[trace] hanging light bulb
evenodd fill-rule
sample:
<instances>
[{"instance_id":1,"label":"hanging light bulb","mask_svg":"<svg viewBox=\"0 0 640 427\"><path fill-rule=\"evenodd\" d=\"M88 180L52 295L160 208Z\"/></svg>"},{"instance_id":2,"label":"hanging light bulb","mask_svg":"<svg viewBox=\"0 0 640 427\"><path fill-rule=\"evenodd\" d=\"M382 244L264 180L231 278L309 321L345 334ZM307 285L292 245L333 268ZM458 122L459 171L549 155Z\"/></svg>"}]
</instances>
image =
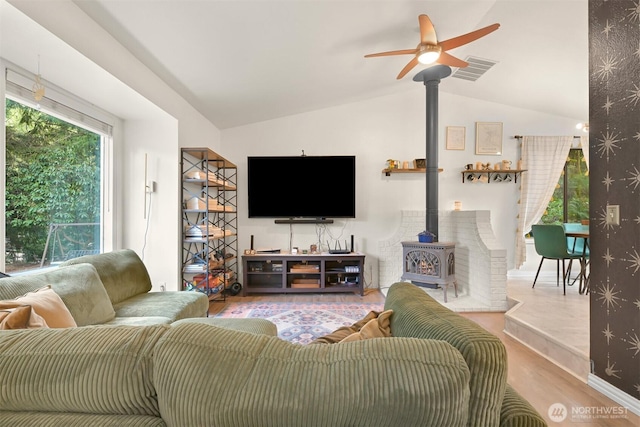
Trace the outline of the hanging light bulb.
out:
<instances>
[{"instance_id":1,"label":"hanging light bulb","mask_svg":"<svg viewBox=\"0 0 640 427\"><path fill-rule=\"evenodd\" d=\"M587 133L589 132L589 123L587 122L583 123L579 123L576 125L576 129L581 130Z\"/></svg>"},{"instance_id":2,"label":"hanging light bulb","mask_svg":"<svg viewBox=\"0 0 640 427\"><path fill-rule=\"evenodd\" d=\"M38 54L38 73L35 77L35 82L32 88L33 94L35 101L40 102L44 96L45 94L45 88L41 80L40 69L40 57Z\"/></svg>"},{"instance_id":3,"label":"hanging light bulb","mask_svg":"<svg viewBox=\"0 0 640 427\"><path fill-rule=\"evenodd\" d=\"M32 89L33 91L34 98L37 102L41 101L45 94L45 88L41 81L41 76L38 74L35 78L35 82Z\"/></svg>"}]
</instances>

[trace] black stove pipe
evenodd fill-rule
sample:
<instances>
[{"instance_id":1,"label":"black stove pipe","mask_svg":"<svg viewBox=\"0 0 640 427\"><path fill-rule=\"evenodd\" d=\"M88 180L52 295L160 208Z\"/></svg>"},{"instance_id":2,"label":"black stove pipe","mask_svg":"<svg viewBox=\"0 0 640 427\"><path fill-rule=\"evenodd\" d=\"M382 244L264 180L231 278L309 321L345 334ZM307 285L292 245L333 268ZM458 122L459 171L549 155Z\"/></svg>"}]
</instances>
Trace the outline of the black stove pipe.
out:
<instances>
[{"instance_id":1,"label":"black stove pipe","mask_svg":"<svg viewBox=\"0 0 640 427\"><path fill-rule=\"evenodd\" d=\"M417 74L412 80L424 83L426 90L426 229L435 235L434 242L438 241L439 234L438 225L438 89L441 79L448 77L451 73L451 68L443 65L436 65L428 68Z\"/></svg>"}]
</instances>

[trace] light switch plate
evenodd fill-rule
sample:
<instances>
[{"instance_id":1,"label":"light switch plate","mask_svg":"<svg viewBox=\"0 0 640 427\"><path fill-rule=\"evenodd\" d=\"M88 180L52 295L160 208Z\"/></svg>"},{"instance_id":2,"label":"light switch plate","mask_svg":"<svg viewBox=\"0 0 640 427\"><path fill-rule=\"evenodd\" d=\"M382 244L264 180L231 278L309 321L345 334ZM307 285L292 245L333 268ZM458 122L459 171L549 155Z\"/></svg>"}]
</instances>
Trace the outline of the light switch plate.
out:
<instances>
[{"instance_id":1,"label":"light switch plate","mask_svg":"<svg viewBox=\"0 0 640 427\"><path fill-rule=\"evenodd\" d=\"M613 225L620 225L619 205L607 205L606 208L606 224Z\"/></svg>"}]
</instances>

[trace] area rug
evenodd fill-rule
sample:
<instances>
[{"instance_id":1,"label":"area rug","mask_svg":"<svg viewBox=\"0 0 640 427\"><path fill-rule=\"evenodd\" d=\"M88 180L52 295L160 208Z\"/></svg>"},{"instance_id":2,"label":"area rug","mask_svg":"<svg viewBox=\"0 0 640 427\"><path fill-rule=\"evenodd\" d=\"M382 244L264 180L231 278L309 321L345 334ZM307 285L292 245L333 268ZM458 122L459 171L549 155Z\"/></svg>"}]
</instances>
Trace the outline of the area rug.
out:
<instances>
[{"instance_id":1,"label":"area rug","mask_svg":"<svg viewBox=\"0 0 640 427\"><path fill-rule=\"evenodd\" d=\"M230 303L215 317L230 318L264 318L274 323L277 327L279 338L297 344L307 344L315 339L332 332L342 326L349 326L363 318L372 310L383 311L383 303L304 303L282 302L240 302L236 303Z\"/></svg>"}]
</instances>

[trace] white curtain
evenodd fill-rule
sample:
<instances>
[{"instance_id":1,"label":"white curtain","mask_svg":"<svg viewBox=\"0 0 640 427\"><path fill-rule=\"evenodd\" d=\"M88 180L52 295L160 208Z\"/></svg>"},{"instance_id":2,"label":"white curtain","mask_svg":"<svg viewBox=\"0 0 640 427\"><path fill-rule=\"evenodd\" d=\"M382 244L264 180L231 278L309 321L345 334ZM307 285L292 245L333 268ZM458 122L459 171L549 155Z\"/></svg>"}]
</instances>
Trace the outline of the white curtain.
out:
<instances>
[{"instance_id":1,"label":"white curtain","mask_svg":"<svg viewBox=\"0 0 640 427\"><path fill-rule=\"evenodd\" d=\"M525 234L530 231L531 225L537 223L543 215L546 208L552 196L566 162L573 140L573 136L523 136L521 149L524 172L521 179L521 194L519 202L519 211L517 219L518 226L516 236L515 267L519 268L526 261L526 249Z\"/></svg>"},{"instance_id":2,"label":"white curtain","mask_svg":"<svg viewBox=\"0 0 640 427\"><path fill-rule=\"evenodd\" d=\"M589 169L589 140L588 136L580 136L580 143L585 161L587 168L588 171Z\"/></svg>"}]
</instances>

